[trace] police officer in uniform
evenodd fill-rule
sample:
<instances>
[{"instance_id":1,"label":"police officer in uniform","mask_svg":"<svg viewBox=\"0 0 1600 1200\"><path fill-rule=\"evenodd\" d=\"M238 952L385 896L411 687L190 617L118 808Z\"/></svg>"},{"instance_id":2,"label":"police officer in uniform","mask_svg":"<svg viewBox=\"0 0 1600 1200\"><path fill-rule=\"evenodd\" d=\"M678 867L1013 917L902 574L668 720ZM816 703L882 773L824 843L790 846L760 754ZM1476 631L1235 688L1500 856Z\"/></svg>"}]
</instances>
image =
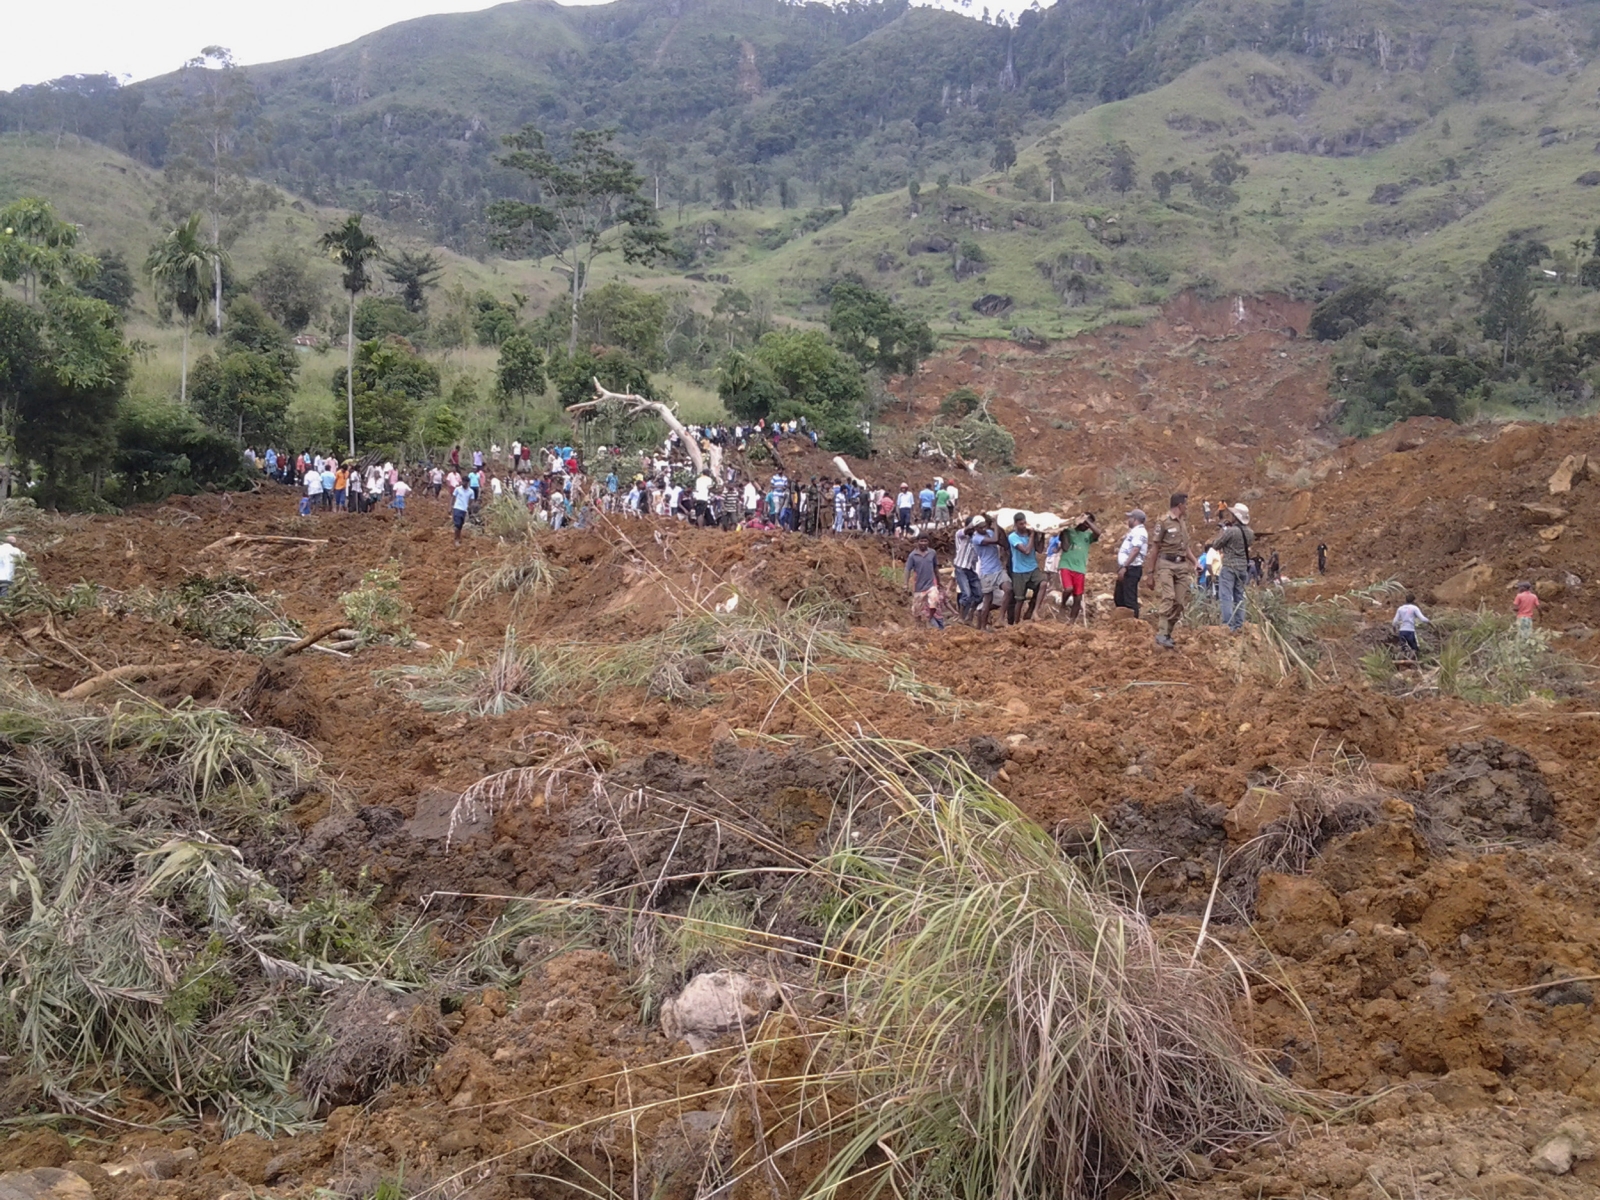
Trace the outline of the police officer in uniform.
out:
<instances>
[{"instance_id":1,"label":"police officer in uniform","mask_svg":"<svg viewBox=\"0 0 1600 1200\"><path fill-rule=\"evenodd\" d=\"M1170 512L1154 521L1150 529L1147 562L1155 568L1145 576L1153 584L1156 596L1157 626L1156 645L1167 649L1176 649L1172 635L1187 603L1190 582L1194 577L1196 568L1186 517L1187 493L1175 493L1170 498Z\"/></svg>"}]
</instances>

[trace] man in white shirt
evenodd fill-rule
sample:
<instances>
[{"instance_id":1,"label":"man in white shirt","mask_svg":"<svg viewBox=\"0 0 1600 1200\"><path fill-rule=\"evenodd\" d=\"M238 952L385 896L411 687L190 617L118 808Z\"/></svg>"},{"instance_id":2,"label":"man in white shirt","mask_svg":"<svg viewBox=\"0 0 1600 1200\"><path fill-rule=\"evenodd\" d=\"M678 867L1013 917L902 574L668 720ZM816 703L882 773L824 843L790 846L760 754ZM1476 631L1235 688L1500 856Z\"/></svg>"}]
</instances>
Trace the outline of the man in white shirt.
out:
<instances>
[{"instance_id":1,"label":"man in white shirt","mask_svg":"<svg viewBox=\"0 0 1600 1200\"><path fill-rule=\"evenodd\" d=\"M1139 586L1149 542L1148 531L1145 526L1146 516L1144 510L1134 509L1126 514L1128 530L1119 546L1117 558L1118 566L1114 591L1114 602L1117 607L1131 608L1137 618L1139 614Z\"/></svg>"},{"instance_id":2,"label":"man in white shirt","mask_svg":"<svg viewBox=\"0 0 1600 1200\"><path fill-rule=\"evenodd\" d=\"M695 507L695 524L708 528L711 524L710 504L714 482L711 476L702 470L694 482L693 496Z\"/></svg>"},{"instance_id":3,"label":"man in white shirt","mask_svg":"<svg viewBox=\"0 0 1600 1200\"><path fill-rule=\"evenodd\" d=\"M26 559L26 554L18 547L14 536L6 536L3 542L0 542L0 599L7 595L14 584L18 565Z\"/></svg>"},{"instance_id":4,"label":"man in white shirt","mask_svg":"<svg viewBox=\"0 0 1600 1200\"><path fill-rule=\"evenodd\" d=\"M405 500L411 489L409 484L402 478L395 481L393 488L393 499L390 506L402 514L405 510Z\"/></svg>"},{"instance_id":5,"label":"man in white shirt","mask_svg":"<svg viewBox=\"0 0 1600 1200\"><path fill-rule=\"evenodd\" d=\"M666 516L681 517L680 507L683 489L678 483L674 482L666 489Z\"/></svg>"}]
</instances>

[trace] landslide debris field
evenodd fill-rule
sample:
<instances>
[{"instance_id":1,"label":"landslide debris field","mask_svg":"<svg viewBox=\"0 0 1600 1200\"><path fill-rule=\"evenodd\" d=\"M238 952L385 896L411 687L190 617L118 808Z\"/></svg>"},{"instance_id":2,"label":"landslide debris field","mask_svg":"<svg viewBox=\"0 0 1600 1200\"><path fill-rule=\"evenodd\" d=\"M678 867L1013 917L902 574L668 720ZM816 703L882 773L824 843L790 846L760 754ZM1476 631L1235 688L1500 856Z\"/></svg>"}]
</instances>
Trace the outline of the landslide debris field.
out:
<instances>
[{"instance_id":1,"label":"landslide debris field","mask_svg":"<svg viewBox=\"0 0 1600 1200\"><path fill-rule=\"evenodd\" d=\"M1600 908L1594 627L1600 627L1600 439L1593 424L1405 428L1349 445L1321 430L1318 352L1285 333L1295 314L1217 310L1078 340L1061 356L982 344L930 364L893 420L910 431L957 385L990 391L1025 474L963 475L963 501L1094 509L1105 521L1172 488L1249 502L1293 583L1256 600L1245 635L1230 639L1197 602L1172 654L1154 648L1149 627L1096 601L1086 624L1047 619L993 633L914 628L899 584L901 544L620 520L553 534L478 530L454 548L444 506L422 501L404 515L298 517L290 492L183 499L118 517L60 517L6 508L33 571L0 607L5 1085L0 1165L61 1196L710 1196L1139 1194L1332 1198L1588 1196L1600 1185ZM1387 621L1408 586L1434 620L1419 668L1392 661ZM1504 618L1516 578L1533 578L1545 600L1538 637L1518 643ZM884 482L936 464L891 455L856 468ZM1091 558L1091 597L1109 592L1110 546ZM1317 543L1330 547L1330 574L1310 579Z\"/></svg>"}]
</instances>

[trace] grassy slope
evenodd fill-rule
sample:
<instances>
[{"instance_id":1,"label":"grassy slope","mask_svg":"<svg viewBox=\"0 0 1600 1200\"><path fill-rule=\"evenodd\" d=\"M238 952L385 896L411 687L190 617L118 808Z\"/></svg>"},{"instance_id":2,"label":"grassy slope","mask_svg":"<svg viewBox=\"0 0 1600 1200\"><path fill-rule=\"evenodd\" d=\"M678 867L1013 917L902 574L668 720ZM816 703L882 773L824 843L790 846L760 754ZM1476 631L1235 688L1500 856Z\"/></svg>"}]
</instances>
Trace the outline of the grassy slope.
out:
<instances>
[{"instance_id":1,"label":"grassy slope","mask_svg":"<svg viewBox=\"0 0 1600 1200\"><path fill-rule=\"evenodd\" d=\"M828 279L851 269L901 295L948 331L1000 334L1017 322L1053 337L1130 312L1188 285L1243 292L1285 290L1305 295L1359 272L1380 273L1435 310L1464 310L1463 285L1494 244L1513 231L1536 237L1563 251L1574 237L1591 236L1600 212L1600 194L1572 181L1600 165L1594 149L1600 134L1600 67L1571 54L1529 65L1513 51L1523 23L1493 5L1493 20L1474 32L1486 85L1478 97L1460 99L1441 76L1449 63L1441 48L1421 70L1390 70L1341 59L1325 81L1305 58L1233 52L1192 68L1160 90L1080 113L1023 150L1011 178L991 176L940 201L925 181L919 218L905 193L863 199L847 219L769 255L750 252L734 271L797 304ZM1235 185L1241 201L1219 217L1194 203L1181 184L1162 205L1148 182L1155 171L1199 170L1226 145L1241 150L1251 173ZM1105 269L1094 281L1103 294L1085 307L1064 307L1035 264L1062 255L1092 255ZM947 258L907 255L908 240L929 233L979 242L993 264L983 275L956 283ZM1042 162L1052 142L1070 165L1055 205L1020 195L1016 175ZM1380 130L1387 123L1412 128L1391 144L1362 153L1298 153L1283 146L1352 140L1352 130ZM1138 157L1139 187L1123 197L1105 187L1105 147L1126 141ZM1600 297L1563 288L1547 299L1559 317L1592 325L1600 320ZM1018 308L998 322L972 313L971 300L989 291L1013 295ZM1096 240L1085 222L1112 217L1125 240L1115 247ZM1369 203L1375 186L1419 180L1395 205ZM977 211L990 228L973 231L962 224ZM1459 178L1445 179L1445 159L1454 158ZM877 270L881 255L898 260L888 271ZM932 281L915 287L918 266Z\"/></svg>"}]
</instances>

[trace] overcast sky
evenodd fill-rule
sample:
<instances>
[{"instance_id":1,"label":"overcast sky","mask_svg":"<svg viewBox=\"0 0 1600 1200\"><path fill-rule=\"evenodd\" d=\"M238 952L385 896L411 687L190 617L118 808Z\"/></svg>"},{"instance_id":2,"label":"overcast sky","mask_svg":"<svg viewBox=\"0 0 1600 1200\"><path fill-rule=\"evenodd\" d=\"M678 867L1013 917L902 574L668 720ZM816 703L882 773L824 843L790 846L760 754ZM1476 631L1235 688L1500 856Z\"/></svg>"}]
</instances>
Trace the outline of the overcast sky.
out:
<instances>
[{"instance_id":1,"label":"overcast sky","mask_svg":"<svg viewBox=\"0 0 1600 1200\"><path fill-rule=\"evenodd\" d=\"M486 0L170 0L58 0L29 4L12 0L0 31L0 91L72 74L110 73L132 81L173 71L207 44L229 47L238 61L248 64L281 60L336 46L393 23L431 13L470 11L494 6ZM987 0L995 13L1027 7L1023 0ZM986 0L973 0L969 11L980 12ZM960 0L942 0L941 7L960 7ZM563 3L596 3L604 0L559 0Z\"/></svg>"}]
</instances>

